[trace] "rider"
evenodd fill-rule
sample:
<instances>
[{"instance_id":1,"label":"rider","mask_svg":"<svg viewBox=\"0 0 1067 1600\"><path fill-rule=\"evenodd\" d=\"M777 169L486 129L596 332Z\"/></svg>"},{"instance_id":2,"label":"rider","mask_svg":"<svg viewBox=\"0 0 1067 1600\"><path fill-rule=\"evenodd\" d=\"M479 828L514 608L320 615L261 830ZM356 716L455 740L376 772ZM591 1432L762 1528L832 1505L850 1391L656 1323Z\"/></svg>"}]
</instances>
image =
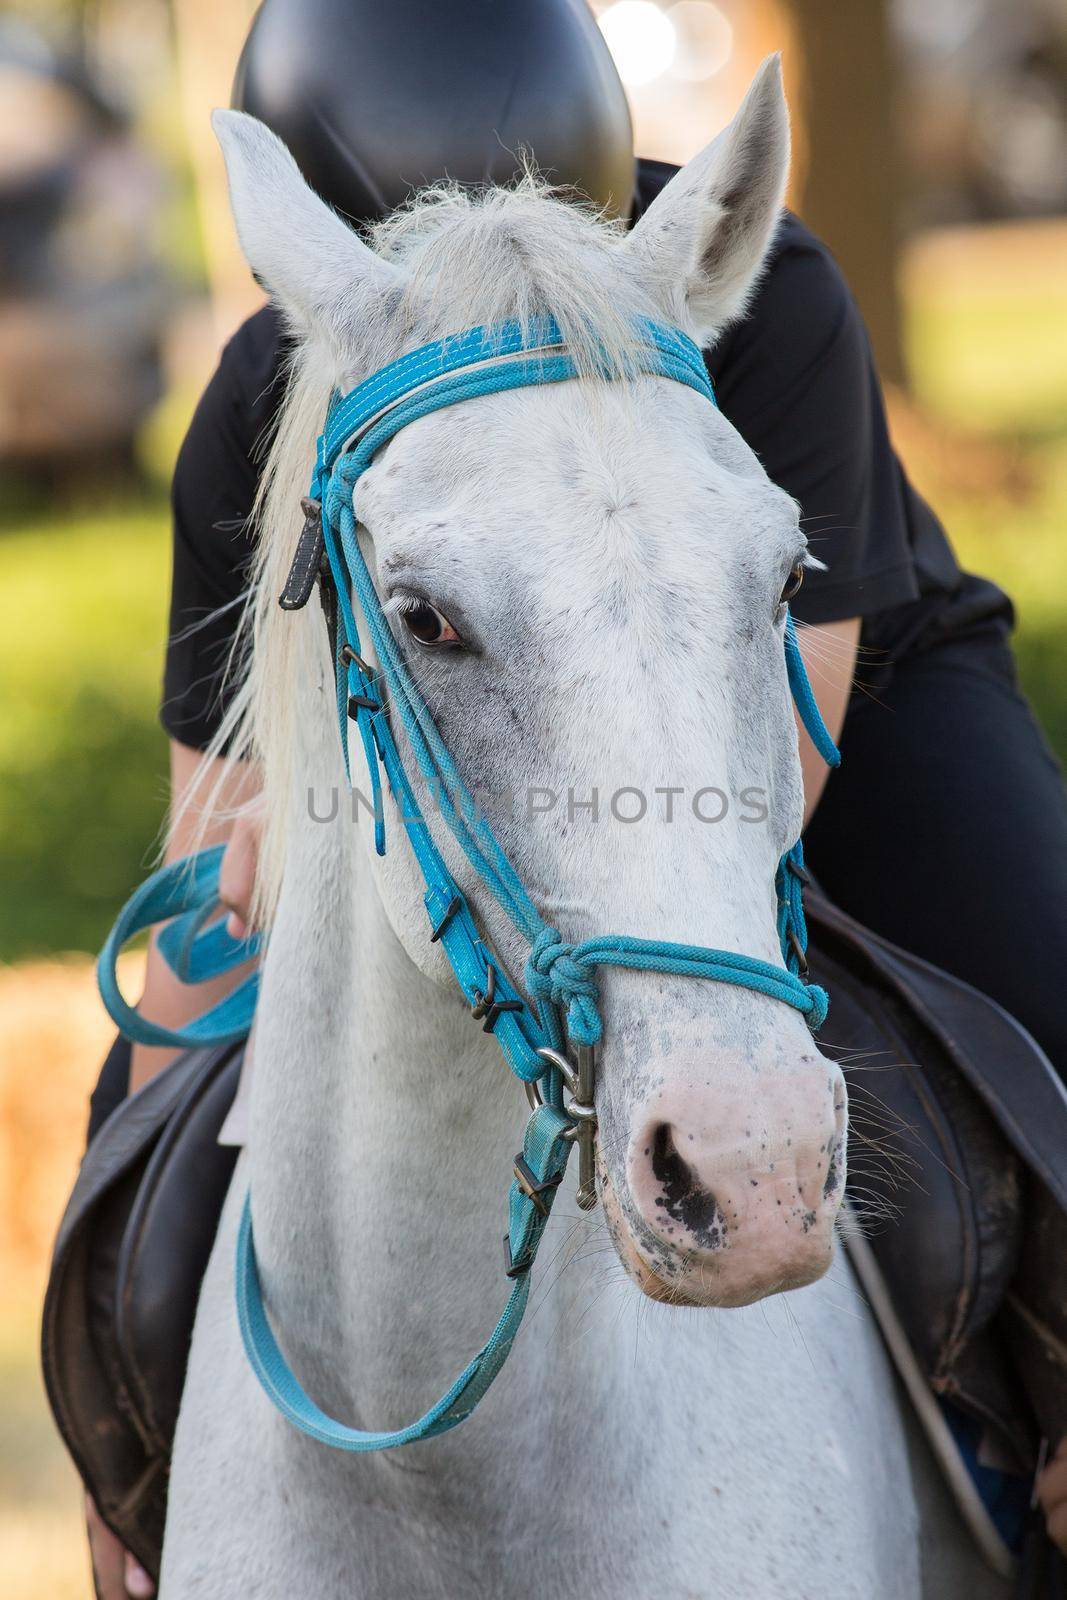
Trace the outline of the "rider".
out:
<instances>
[{"instance_id":1,"label":"rider","mask_svg":"<svg viewBox=\"0 0 1067 1600\"><path fill-rule=\"evenodd\" d=\"M889 441L883 402L862 320L830 252L795 217L785 215L751 311L706 354L722 411L757 452L771 478L798 500L811 551L821 562L791 603L826 724L843 749L843 766L831 776L802 735L808 858L829 895L864 924L989 993L1030 1029L1062 1074L1067 1072L1067 1014L1058 997L1067 954L1067 802L1059 770L1018 687L1011 648L1012 604L993 583L960 571L939 520L910 485ZM417 186L447 176L467 182L508 181L527 150L547 176L617 215L637 219L674 172L666 163L635 159L623 88L591 17L571 0L390 0L264 0L238 67L234 101L280 134L313 187L354 222L381 216ZM181 807L233 689L227 666L254 536L250 523L263 445L283 392L285 345L279 318L269 305L250 318L227 345L190 426L175 472L171 620L161 719L170 738L173 811L168 860L186 854L199 817ZM255 869L257 830L253 815L224 821L225 812L255 797L256 775L212 757L219 818L207 840L229 838L221 883L234 931L244 930ZM170 1052L113 1050L93 1098L91 1133L119 1100L161 1068ZM144 1009L172 1027L186 1021L193 1003L153 950L149 958ZM1041 1487L1052 1535L1067 1550L1067 1457L1048 1467ZM96 1519L93 1542L103 1595L122 1595L122 1552ZM151 1594L150 1579L127 1557L127 1593Z\"/></svg>"}]
</instances>

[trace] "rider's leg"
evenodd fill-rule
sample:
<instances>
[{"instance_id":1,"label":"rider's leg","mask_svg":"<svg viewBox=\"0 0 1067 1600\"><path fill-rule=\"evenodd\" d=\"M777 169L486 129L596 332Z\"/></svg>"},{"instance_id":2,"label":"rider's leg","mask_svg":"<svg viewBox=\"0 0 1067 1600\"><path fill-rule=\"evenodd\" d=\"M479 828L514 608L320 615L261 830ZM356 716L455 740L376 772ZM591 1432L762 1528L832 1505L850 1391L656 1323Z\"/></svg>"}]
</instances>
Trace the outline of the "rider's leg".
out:
<instances>
[{"instance_id":1,"label":"rider's leg","mask_svg":"<svg viewBox=\"0 0 1067 1600\"><path fill-rule=\"evenodd\" d=\"M1013 659L1002 622L993 621L964 638L938 643L879 674L873 695L854 694L842 737L843 766L831 776L805 839L811 866L832 899L872 929L975 985L1006 1007L1039 1041L1060 1073L1067 1077L1067 1009L1063 996L1067 957L1067 794L1059 768L1016 684Z\"/></svg>"}]
</instances>

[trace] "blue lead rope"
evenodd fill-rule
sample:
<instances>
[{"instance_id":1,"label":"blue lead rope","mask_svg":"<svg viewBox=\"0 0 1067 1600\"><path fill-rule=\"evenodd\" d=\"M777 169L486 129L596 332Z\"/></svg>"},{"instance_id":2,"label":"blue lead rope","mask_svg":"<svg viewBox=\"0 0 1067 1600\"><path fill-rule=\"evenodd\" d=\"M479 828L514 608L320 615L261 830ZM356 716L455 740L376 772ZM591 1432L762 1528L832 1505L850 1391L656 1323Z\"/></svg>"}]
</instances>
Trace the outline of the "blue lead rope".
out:
<instances>
[{"instance_id":1,"label":"blue lead rope","mask_svg":"<svg viewBox=\"0 0 1067 1600\"><path fill-rule=\"evenodd\" d=\"M197 983L226 974L259 953L259 936L243 941L232 940L221 921L205 928L204 924L218 905L218 882L224 846L219 844L192 857L170 864L151 875L125 904L97 960L97 980L103 1003L124 1036L144 1045L184 1048L230 1043L245 1037L251 1026L258 989L258 971L251 973L221 1002L180 1029L170 1029L149 1020L124 1000L117 981L117 957L128 940L156 924L166 923L157 940L158 948L175 974L186 983Z\"/></svg>"},{"instance_id":2,"label":"blue lead rope","mask_svg":"<svg viewBox=\"0 0 1067 1600\"><path fill-rule=\"evenodd\" d=\"M827 1015L825 991L804 981L806 937L802 897L804 866L800 841L780 859L776 882L782 966L731 951L609 934L570 945L542 917L465 786L387 623L357 537L354 489L375 455L401 428L441 407L518 387L571 380L577 373L553 320L541 319L473 330L410 352L332 404L319 445L311 498L320 505L323 541L339 609L336 667L338 720L345 767L349 773L348 721L355 721L370 773L377 849L386 852L383 772L426 885L424 897L432 939L440 942L473 1013L496 1038L514 1074L527 1085L541 1081L540 1103L530 1117L509 1195L506 1266L515 1285L487 1343L442 1398L410 1426L389 1432L362 1431L329 1418L306 1394L288 1365L267 1317L254 1243L250 1198L246 1196L239 1229L236 1278L238 1320L246 1354L264 1391L282 1415L313 1439L345 1451L374 1451L433 1437L468 1417L501 1368L518 1332L529 1294L530 1272L569 1153L576 1125L564 1108L561 1071L542 1052L597 1045L603 1035L596 973L607 965L736 984L796 1008L816 1030ZM256 953L258 941L232 941L214 915L222 846L154 873L125 906L101 954L98 970L103 1001L122 1031L138 1042L176 1046L203 1045L240 1038L248 1031L255 1005L257 976L248 977L223 1001L182 1029L167 1029L145 1019L121 997L114 972L119 949L136 932L165 921L158 948L178 975L191 984L230 970ZM517 991L479 933L475 920L423 817L385 710L384 686L427 787L474 870L531 946L523 977L529 1001ZM701 353L680 331L644 321L639 349L622 376L653 375L682 383L716 403ZM788 681L801 719L817 750L832 767L840 761L810 688L791 616L786 618L785 651ZM379 664L377 673L363 662L353 598L359 603Z\"/></svg>"},{"instance_id":3,"label":"blue lead rope","mask_svg":"<svg viewBox=\"0 0 1067 1600\"><path fill-rule=\"evenodd\" d=\"M238 1319L244 1347L261 1386L282 1415L306 1435L334 1448L359 1453L391 1448L444 1433L469 1416L492 1383L510 1353L528 1301L531 1282L530 1271L550 1209L538 1210L514 1182L509 1193L509 1229L505 1239L508 1272L514 1283L503 1312L488 1341L443 1396L415 1422L395 1431L367 1431L343 1425L323 1412L304 1392L280 1349L265 1312L253 1240L250 1201L246 1194L239 1230L236 1279ZM551 1106L540 1106L527 1123L522 1155L527 1167L551 1196L564 1173L570 1151L571 1120Z\"/></svg>"}]
</instances>

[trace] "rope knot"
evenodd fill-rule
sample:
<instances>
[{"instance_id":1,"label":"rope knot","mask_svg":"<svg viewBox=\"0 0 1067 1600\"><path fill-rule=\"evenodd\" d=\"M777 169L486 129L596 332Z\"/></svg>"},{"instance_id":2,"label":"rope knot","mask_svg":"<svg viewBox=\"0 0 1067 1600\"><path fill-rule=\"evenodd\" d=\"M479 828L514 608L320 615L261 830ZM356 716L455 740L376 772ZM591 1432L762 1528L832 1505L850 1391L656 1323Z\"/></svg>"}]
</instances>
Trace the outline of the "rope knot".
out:
<instances>
[{"instance_id":1,"label":"rope knot","mask_svg":"<svg viewBox=\"0 0 1067 1600\"><path fill-rule=\"evenodd\" d=\"M812 1007L807 1019L809 1028L813 1033L818 1031L827 1017L829 1005L829 999L825 990L817 984L806 984L806 992L812 1003Z\"/></svg>"},{"instance_id":2,"label":"rope knot","mask_svg":"<svg viewBox=\"0 0 1067 1600\"><path fill-rule=\"evenodd\" d=\"M535 938L525 967L525 982L529 993L541 1002L547 1002L566 1010L568 1036L578 1045L591 1045L598 1042L602 1031L598 1007L599 991L590 963L575 955L575 946L565 943L558 929L544 926Z\"/></svg>"}]
</instances>

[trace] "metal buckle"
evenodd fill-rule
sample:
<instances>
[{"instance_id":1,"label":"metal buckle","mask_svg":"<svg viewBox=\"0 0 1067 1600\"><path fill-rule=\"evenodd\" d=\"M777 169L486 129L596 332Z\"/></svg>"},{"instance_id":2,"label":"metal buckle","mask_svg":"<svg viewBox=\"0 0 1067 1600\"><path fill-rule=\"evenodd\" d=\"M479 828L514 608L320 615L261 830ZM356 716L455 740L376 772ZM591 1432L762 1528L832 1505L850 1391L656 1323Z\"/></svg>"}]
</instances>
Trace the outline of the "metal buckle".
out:
<instances>
[{"instance_id":1,"label":"metal buckle","mask_svg":"<svg viewBox=\"0 0 1067 1600\"><path fill-rule=\"evenodd\" d=\"M475 991L476 999L470 1006L471 1015L477 1020L483 1019L494 1003L496 984L496 969L491 963L487 963L487 985L484 995L479 991Z\"/></svg>"},{"instance_id":2,"label":"metal buckle","mask_svg":"<svg viewBox=\"0 0 1067 1600\"><path fill-rule=\"evenodd\" d=\"M593 1210L597 1203L595 1172L595 1142L597 1115L593 1101L595 1082L595 1052L593 1046L579 1046L577 1069L560 1053L549 1047L540 1047L536 1053L559 1070L566 1089L573 1098L563 1106L565 1114L572 1119L573 1127L566 1136L577 1145L579 1165L576 1201L581 1210ZM535 1110L545 1103L537 1082L523 1084L529 1104Z\"/></svg>"},{"instance_id":3,"label":"metal buckle","mask_svg":"<svg viewBox=\"0 0 1067 1600\"><path fill-rule=\"evenodd\" d=\"M542 1196L558 1187L562 1181L562 1172L540 1181L520 1151L514 1159L513 1170L516 1181L519 1187L542 1216L548 1218L549 1208Z\"/></svg>"},{"instance_id":4,"label":"metal buckle","mask_svg":"<svg viewBox=\"0 0 1067 1600\"><path fill-rule=\"evenodd\" d=\"M354 664L369 686L376 682L374 670L358 653L352 646L346 643L341 648L340 657L343 662ZM383 709L379 698L362 693L351 693L348 698L348 716L355 721L361 709L367 709L376 713Z\"/></svg>"}]
</instances>

